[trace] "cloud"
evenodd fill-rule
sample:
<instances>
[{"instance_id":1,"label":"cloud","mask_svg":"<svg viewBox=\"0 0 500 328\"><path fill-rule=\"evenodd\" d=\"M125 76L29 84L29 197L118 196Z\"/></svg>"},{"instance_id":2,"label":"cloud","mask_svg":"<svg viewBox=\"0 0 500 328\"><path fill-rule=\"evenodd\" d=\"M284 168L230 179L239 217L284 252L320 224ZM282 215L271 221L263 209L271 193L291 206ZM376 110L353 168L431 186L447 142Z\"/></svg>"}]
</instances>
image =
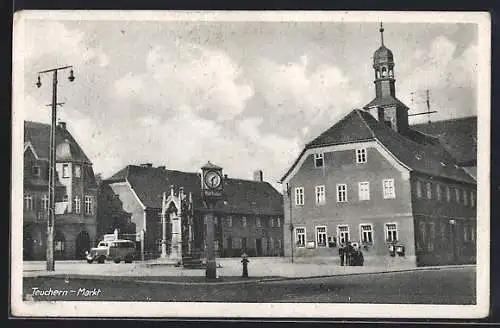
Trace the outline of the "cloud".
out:
<instances>
[{"instance_id":1,"label":"cloud","mask_svg":"<svg viewBox=\"0 0 500 328\"><path fill-rule=\"evenodd\" d=\"M308 55L301 55L295 62L280 64L264 58L260 60L255 72L255 80L256 92L263 97L266 109L264 115L273 115L280 126L285 126L288 132L282 131L290 135L308 135L312 127L326 128L325 124L332 124L341 116L355 107L361 100L361 94L348 76L338 67L326 64L315 66L310 65L310 59Z\"/></svg>"},{"instance_id":2,"label":"cloud","mask_svg":"<svg viewBox=\"0 0 500 328\"><path fill-rule=\"evenodd\" d=\"M28 66L32 65L42 58L46 59L48 65L67 65L82 66L94 64L101 67L107 66L110 61L109 56L98 46L92 45L93 41L86 38L85 33L77 29L69 29L62 22L46 20L47 21L31 22L27 27L24 53L26 65Z\"/></svg>"},{"instance_id":3,"label":"cloud","mask_svg":"<svg viewBox=\"0 0 500 328\"><path fill-rule=\"evenodd\" d=\"M140 74L128 74L115 82L115 89L118 95L125 97L133 93L139 95L140 101L151 106L153 110L160 111L167 109L177 110L183 106L188 106L193 112L218 121L226 121L231 120L240 114L246 106L247 102L253 95L253 87L247 82L242 81L243 73L234 61L224 52L189 43L177 43L171 46L154 46L147 55L146 62L147 72Z\"/></svg>"},{"instance_id":4,"label":"cloud","mask_svg":"<svg viewBox=\"0 0 500 328\"><path fill-rule=\"evenodd\" d=\"M432 120L456 117L457 113L464 115L473 115L475 111L475 97L477 86L477 45L471 44L460 53L458 44L444 36L439 36L431 40L427 48L419 49L420 57L412 59L412 66L416 68L407 76L401 78L401 86L397 88L404 91L401 100L409 105L414 113L428 110L425 105L426 90L430 90L430 110L437 110L437 114L431 115ZM426 114L410 118L412 123L423 122L427 120ZM414 102L413 106L409 94L414 92Z\"/></svg>"},{"instance_id":5,"label":"cloud","mask_svg":"<svg viewBox=\"0 0 500 328\"><path fill-rule=\"evenodd\" d=\"M414 69L410 75L404 78L402 82L402 89L411 92L420 92L426 89L441 90L456 88L464 88L475 89L477 81L477 46L471 45L457 56L457 44L450 40L444 36L439 36L432 41L427 49L418 52L422 55L415 62Z\"/></svg>"},{"instance_id":6,"label":"cloud","mask_svg":"<svg viewBox=\"0 0 500 328\"><path fill-rule=\"evenodd\" d=\"M136 96L140 94L145 91L144 76L133 75L132 73L128 73L128 74L122 77L115 81L114 85L114 89L117 95L121 97L126 98Z\"/></svg>"}]
</instances>

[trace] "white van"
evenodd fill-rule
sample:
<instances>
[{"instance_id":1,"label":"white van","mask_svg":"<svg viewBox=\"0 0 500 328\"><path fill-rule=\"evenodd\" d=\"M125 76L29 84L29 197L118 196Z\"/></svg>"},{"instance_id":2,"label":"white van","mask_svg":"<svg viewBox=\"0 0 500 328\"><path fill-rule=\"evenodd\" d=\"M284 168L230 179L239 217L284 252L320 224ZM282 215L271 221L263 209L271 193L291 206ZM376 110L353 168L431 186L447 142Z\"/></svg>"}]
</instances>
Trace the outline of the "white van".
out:
<instances>
[{"instance_id":1,"label":"white van","mask_svg":"<svg viewBox=\"0 0 500 328\"><path fill-rule=\"evenodd\" d=\"M126 263L132 263L136 250L136 243L132 241L128 240L119 240L111 240L103 241L99 242L98 246L90 250L90 252L86 252L86 259L89 264L95 261L99 263L103 263L107 260L111 260L119 264L122 260Z\"/></svg>"}]
</instances>

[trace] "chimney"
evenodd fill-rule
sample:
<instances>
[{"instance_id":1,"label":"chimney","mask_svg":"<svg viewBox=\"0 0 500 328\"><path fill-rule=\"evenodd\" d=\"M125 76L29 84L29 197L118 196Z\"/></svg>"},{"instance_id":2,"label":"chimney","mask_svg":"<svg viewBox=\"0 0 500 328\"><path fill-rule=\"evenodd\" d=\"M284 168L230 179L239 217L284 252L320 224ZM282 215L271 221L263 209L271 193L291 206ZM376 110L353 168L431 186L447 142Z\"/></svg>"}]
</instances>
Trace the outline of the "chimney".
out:
<instances>
[{"instance_id":1,"label":"chimney","mask_svg":"<svg viewBox=\"0 0 500 328\"><path fill-rule=\"evenodd\" d=\"M224 174L224 179L228 179L228 175L226 174Z\"/></svg>"},{"instance_id":2,"label":"chimney","mask_svg":"<svg viewBox=\"0 0 500 328\"><path fill-rule=\"evenodd\" d=\"M152 163L143 163L139 165L142 167L147 167L151 168L153 166Z\"/></svg>"},{"instance_id":3,"label":"chimney","mask_svg":"<svg viewBox=\"0 0 500 328\"><path fill-rule=\"evenodd\" d=\"M161 169L165 170L166 168L166 166L162 165L163 166L158 166L159 169Z\"/></svg>"},{"instance_id":4,"label":"chimney","mask_svg":"<svg viewBox=\"0 0 500 328\"><path fill-rule=\"evenodd\" d=\"M58 125L61 129L66 130L66 122L60 121L58 124Z\"/></svg>"},{"instance_id":5,"label":"chimney","mask_svg":"<svg viewBox=\"0 0 500 328\"><path fill-rule=\"evenodd\" d=\"M253 179L254 181L263 182L263 171L261 170L258 170L254 171L253 175Z\"/></svg>"}]
</instances>

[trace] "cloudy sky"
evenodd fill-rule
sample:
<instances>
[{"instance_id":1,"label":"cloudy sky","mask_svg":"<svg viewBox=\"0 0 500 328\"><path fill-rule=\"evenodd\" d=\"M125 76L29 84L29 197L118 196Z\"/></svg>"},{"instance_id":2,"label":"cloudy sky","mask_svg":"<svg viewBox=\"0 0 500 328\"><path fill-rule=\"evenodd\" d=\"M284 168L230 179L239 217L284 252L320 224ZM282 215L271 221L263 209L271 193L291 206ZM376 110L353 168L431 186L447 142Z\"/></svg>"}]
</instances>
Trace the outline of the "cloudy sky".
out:
<instances>
[{"instance_id":1,"label":"cloudy sky","mask_svg":"<svg viewBox=\"0 0 500 328\"><path fill-rule=\"evenodd\" d=\"M59 118L64 121L93 162L95 171L108 177L128 164L151 163L185 171L196 171L208 160L223 167L231 177L250 178L254 169L262 169L266 180L275 184L293 161L304 145L354 108L361 108L374 97L372 54L380 45L379 23L355 22L229 22L164 21L28 20L25 25L24 90L24 119L50 123L51 75L42 75L42 88L34 86L38 71L61 65L74 65L76 79L72 84L65 79L67 71L61 73L58 100L66 103L59 110ZM438 111L432 118L438 120L476 115L477 71L477 28L476 24L398 23L385 23L384 42L395 55L396 95L416 113L425 110L425 90L430 89L432 110ZM413 117L412 123L427 117Z\"/></svg>"}]
</instances>

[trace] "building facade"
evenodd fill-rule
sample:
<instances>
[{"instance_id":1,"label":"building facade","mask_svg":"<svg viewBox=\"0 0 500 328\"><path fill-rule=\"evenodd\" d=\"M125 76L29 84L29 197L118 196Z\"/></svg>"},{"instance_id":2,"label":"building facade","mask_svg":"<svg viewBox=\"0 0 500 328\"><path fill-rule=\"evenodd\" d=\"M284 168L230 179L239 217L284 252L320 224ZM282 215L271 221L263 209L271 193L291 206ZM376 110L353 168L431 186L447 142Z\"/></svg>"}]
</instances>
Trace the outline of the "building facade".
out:
<instances>
[{"instance_id":1,"label":"building facade","mask_svg":"<svg viewBox=\"0 0 500 328\"><path fill-rule=\"evenodd\" d=\"M54 253L55 259L83 259L84 252L89 249L95 240L97 223L96 218L97 187L91 162L66 127L65 123L61 121L56 128L56 203L63 208L62 212L55 217L54 242ZM49 176L49 159L50 125L27 121L24 124L24 173L23 180L24 184L23 239L23 259L28 260L42 260L46 258L46 237L48 217L49 198L48 194Z\"/></svg>"},{"instance_id":2,"label":"building facade","mask_svg":"<svg viewBox=\"0 0 500 328\"><path fill-rule=\"evenodd\" d=\"M182 255L186 257L202 256L206 246L206 226L205 217L206 209L201 198L200 176L196 173L169 170L164 167L155 167L147 163L138 166L130 165L102 182L99 207L100 236L119 228L121 234L139 242L142 231L144 235L143 250L145 258L155 258L161 255L163 235L162 214L163 194L173 199L178 199L178 204L170 203L174 208L169 210L166 216L167 252L171 252L172 233L175 229L173 224L176 216L181 219L180 232L182 236ZM241 256L243 251L252 256L276 256L283 255L283 210L282 195L263 179L262 172L257 170L253 180L247 180L224 177L224 195L222 200L217 203L214 209L215 221L215 247L219 257Z\"/></svg>"},{"instance_id":3,"label":"building facade","mask_svg":"<svg viewBox=\"0 0 500 328\"><path fill-rule=\"evenodd\" d=\"M338 246L349 241L360 243L367 263L390 263L401 262L413 266L459 263L474 263L476 251L476 181L451 154L437 137L425 134L411 127L408 122L408 107L396 98L393 52L383 45L383 31L381 27L382 43L373 58L375 98L362 109L355 109L308 144L281 180L287 192L284 202L285 222L285 254L290 257L293 252L296 257L338 257Z\"/></svg>"}]
</instances>

